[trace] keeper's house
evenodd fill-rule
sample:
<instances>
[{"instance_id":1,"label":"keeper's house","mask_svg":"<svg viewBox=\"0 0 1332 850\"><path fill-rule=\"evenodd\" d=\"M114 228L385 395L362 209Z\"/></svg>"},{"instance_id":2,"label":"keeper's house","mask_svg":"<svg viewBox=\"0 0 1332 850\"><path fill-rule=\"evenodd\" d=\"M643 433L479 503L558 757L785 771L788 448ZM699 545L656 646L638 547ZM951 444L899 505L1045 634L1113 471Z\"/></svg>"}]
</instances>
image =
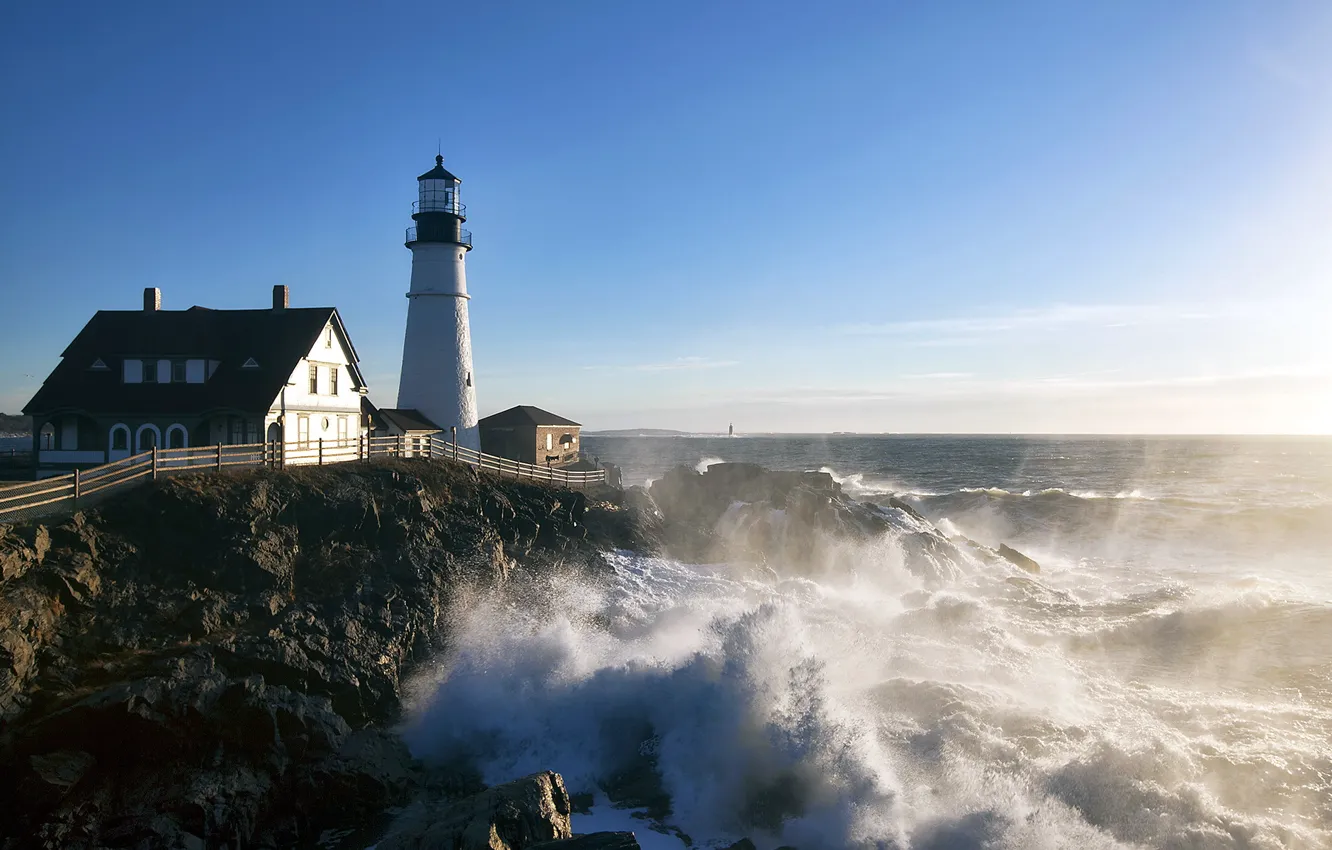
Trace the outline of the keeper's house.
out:
<instances>
[{"instance_id":1,"label":"keeper's house","mask_svg":"<svg viewBox=\"0 0 1332 850\"><path fill-rule=\"evenodd\" d=\"M270 309L214 310L197 306L177 311L162 310L160 290L146 288L141 311L98 311L64 351L60 362L22 412L33 417L34 455L40 475L110 462L148 449L268 442L311 444L321 440L357 440L365 431L361 401L367 390L354 349L336 308L289 308L287 286L275 286Z\"/></svg>"},{"instance_id":2,"label":"keeper's house","mask_svg":"<svg viewBox=\"0 0 1332 850\"><path fill-rule=\"evenodd\" d=\"M482 452L535 465L559 467L576 463L579 458L579 437L581 426L577 423L537 407L520 405L478 420Z\"/></svg>"}]
</instances>

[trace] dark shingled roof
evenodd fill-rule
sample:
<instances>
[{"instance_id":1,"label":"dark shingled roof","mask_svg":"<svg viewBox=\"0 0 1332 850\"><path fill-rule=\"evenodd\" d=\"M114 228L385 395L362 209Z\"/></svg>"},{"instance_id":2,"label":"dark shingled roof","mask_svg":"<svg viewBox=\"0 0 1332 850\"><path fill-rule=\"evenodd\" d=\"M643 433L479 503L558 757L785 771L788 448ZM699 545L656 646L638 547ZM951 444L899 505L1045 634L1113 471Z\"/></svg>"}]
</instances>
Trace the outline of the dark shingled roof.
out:
<instances>
[{"instance_id":1,"label":"dark shingled roof","mask_svg":"<svg viewBox=\"0 0 1332 850\"><path fill-rule=\"evenodd\" d=\"M267 411L300 361L312 348L330 318L352 360L349 370L355 387L365 386L356 364L358 359L335 307L270 310L213 310L197 307L182 311L98 311L63 352L62 359L23 411L32 415L66 410L80 410L95 414L199 414L216 410ZM216 371L203 383L123 383L123 361L128 358L161 359L186 358L219 361ZM100 358L108 368L102 371L89 368ZM258 368L241 368L251 357Z\"/></svg>"},{"instance_id":2,"label":"dark shingled roof","mask_svg":"<svg viewBox=\"0 0 1332 850\"><path fill-rule=\"evenodd\" d=\"M394 409L380 408L377 413L380 419L395 426L404 432L419 431L442 431L443 429L436 425L417 409Z\"/></svg>"},{"instance_id":3,"label":"dark shingled roof","mask_svg":"<svg viewBox=\"0 0 1332 850\"><path fill-rule=\"evenodd\" d=\"M442 155L436 157L436 167L418 177L418 181L430 179L450 179L459 182L461 180L445 169L442 164L443 160Z\"/></svg>"},{"instance_id":4,"label":"dark shingled roof","mask_svg":"<svg viewBox=\"0 0 1332 850\"><path fill-rule=\"evenodd\" d=\"M482 426L503 427L514 427L530 425L541 426L570 426L581 427L580 423L559 416L537 407L525 405L520 405L481 419L478 424Z\"/></svg>"}]
</instances>

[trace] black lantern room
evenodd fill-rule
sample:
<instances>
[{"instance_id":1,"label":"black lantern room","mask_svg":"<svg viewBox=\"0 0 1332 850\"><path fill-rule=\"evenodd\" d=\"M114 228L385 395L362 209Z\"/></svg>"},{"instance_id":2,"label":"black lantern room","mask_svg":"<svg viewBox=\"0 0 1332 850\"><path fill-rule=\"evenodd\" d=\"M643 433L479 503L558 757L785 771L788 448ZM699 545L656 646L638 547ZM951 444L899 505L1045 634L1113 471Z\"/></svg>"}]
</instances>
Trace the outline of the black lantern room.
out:
<instances>
[{"instance_id":1,"label":"black lantern room","mask_svg":"<svg viewBox=\"0 0 1332 850\"><path fill-rule=\"evenodd\" d=\"M460 179L444 168L442 155L437 155L434 168L418 177L418 200L413 206L412 218L417 224L407 230L406 243L409 247L416 242L452 243L471 249L471 233L460 226L466 219L466 209L460 200Z\"/></svg>"}]
</instances>

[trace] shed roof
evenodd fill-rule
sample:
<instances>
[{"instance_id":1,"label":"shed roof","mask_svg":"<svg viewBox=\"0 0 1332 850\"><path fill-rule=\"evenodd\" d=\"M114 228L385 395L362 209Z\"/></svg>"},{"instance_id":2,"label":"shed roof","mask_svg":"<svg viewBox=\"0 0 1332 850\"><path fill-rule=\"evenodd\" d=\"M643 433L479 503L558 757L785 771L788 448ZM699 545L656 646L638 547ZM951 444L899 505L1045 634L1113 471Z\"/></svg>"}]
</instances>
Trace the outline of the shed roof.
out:
<instances>
[{"instance_id":1,"label":"shed roof","mask_svg":"<svg viewBox=\"0 0 1332 850\"><path fill-rule=\"evenodd\" d=\"M62 353L62 359L23 410L32 415L72 409L105 414L205 413L213 410L267 411L300 361L312 348L330 320L348 353L354 387L364 387L355 352L335 307L247 310L217 310L195 307L180 311L98 311ZM145 359L199 358L219 363L205 383L124 383L123 360L136 358ZM100 359L106 368L91 368ZM243 366L252 359L256 366Z\"/></svg>"},{"instance_id":2,"label":"shed roof","mask_svg":"<svg viewBox=\"0 0 1332 850\"><path fill-rule=\"evenodd\" d=\"M484 418L479 421L479 426L504 427L515 427L528 425L535 426L566 426L581 427L580 423L559 416L543 409L527 405L519 405Z\"/></svg>"},{"instance_id":3,"label":"shed roof","mask_svg":"<svg viewBox=\"0 0 1332 850\"><path fill-rule=\"evenodd\" d=\"M404 432L424 431L435 432L444 430L436 425L417 409L398 409L380 408L377 412L382 420L393 425Z\"/></svg>"}]
</instances>

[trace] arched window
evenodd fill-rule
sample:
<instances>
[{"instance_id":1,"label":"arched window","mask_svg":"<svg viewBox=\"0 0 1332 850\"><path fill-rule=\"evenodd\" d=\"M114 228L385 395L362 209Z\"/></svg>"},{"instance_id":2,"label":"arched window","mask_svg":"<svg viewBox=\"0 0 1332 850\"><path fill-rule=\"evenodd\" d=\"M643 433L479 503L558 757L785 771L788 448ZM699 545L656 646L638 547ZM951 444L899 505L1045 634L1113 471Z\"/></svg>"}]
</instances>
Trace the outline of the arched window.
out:
<instances>
[{"instance_id":1,"label":"arched window","mask_svg":"<svg viewBox=\"0 0 1332 850\"><path fill-rule=\"evenodd\" d=\"M110 446L112 450L121 451L128 451L129 447L130 432L128 426L121 424L116 424L111 428L110 435Z\"/></svg>"},{"instance_id":2,"label":"arched window","mask_svg":"<svg viewBox=\"0 0 1332 850\"><path fill-rule=\"evenodd\" d=\"M154 448L160 444L160 432L156 425L146 424L139 427L136 436L136 451L141 452L148 451Z\"/></svg>"},{"instance_id":3,"label":"arched window","mask_svg":"<svg viewBox=\"0 0 1332 850\"><path fill-rule=\"evenodd\" d=\"M173 424L168 427L166 437L167 445L166 447L172 449L188 447L188 437L187 432L184 426L180 424Z\"/></svg>"}]
</instances>

